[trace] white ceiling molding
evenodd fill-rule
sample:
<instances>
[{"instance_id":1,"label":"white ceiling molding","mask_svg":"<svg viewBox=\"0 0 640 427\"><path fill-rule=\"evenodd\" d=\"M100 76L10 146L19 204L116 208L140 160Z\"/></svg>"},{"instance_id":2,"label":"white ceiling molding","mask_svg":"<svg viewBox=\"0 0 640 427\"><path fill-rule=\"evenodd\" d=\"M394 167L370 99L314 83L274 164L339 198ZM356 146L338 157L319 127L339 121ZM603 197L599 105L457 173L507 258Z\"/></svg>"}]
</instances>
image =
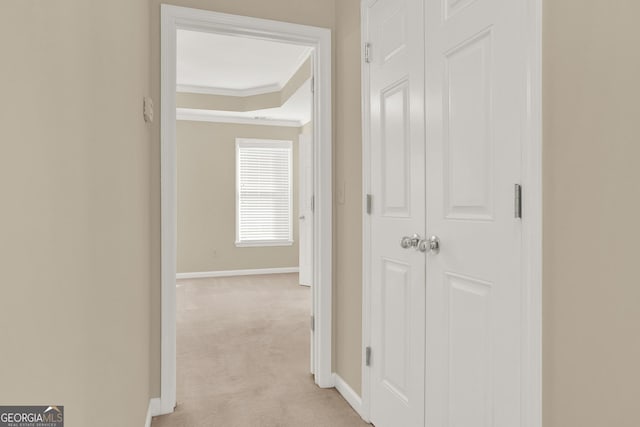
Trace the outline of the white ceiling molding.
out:
<instances>
[{"instance_id":1,"label":"white ceiling molding","mask_svg":"<svg viewBox=\"0 0 640 427\"><path fill-rule=\"evenodd\" d=\"M214 114L208 110L200 110L181 108L176 108L176 120L189 121L198 121L218 123L244 124L249 125L261 125L287 127L300 127L304 125L301 121L295 120L272 119L261 117L247 117L225 116Z\"/></svg>"},{"instance_id":2,"label":"white ceiling molding","mask_svg":"<svg viewBox=\"0 0 640 427\"><path fill-rule=\"evenodd\" d=\"M176 85L176 92L185 93L191 93L212 95L223 96L244 97L259 95L281 91L284 86L280 86L280 83L244 89L234 89L214 87L191 85Z\"/></svg>"},{"instance_id":3,"label":"white ceiling molding","mask_svg":"<svg viewBox=\"0 0 640 427\"><path fill-rule=\"evenodd\" d=\"M286 102L279 106L245 111L221 110L209 108L205 105L195 105L192 103L178 104L176 111L180 117L197 117L193 120L205 120L209 117L213 117L215 121L219 122L224 121L229 122L233 119L240 119L235 123L253 123L257 120L264 124L279 123L289 123L283 126L300 126L310 121L312 116L311 106L312 102L311 83L311 79L307 79L289 98Z\"/></svg>"}]
</instances>

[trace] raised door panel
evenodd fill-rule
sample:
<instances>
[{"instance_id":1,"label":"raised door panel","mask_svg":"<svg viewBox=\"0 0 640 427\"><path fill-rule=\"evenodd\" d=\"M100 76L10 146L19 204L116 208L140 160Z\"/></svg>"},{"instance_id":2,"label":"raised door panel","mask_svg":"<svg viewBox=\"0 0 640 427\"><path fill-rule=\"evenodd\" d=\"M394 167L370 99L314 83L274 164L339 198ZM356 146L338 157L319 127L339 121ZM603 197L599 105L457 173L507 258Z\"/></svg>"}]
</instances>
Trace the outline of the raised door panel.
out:
<instances>
[{"instance_id":1,"label":"raised door panel","mask_svg":"<svg viewBox=\"0 0 640 427\"><path fill-rule=\"evenodd\" d=\"M408 83L405 79L382 91L381 98L381 143L382 147L381 166L381 171L383 183L382 194L382 208L384 216L399 217L410 217L410 193L411 171L410 164L409 113Z\"/></svg>"},{"instance_id":2,"label":"raised door panel","mask_svg":"<svg viewBox=\"0 0 640 427\"><path fill-rule=\"evenodd\" d=\"M447 359L447 381L443 393L447 396L445 412L447 419L447 427L490 427L492 423L492 371L491 345L492 333L490 325L492 283L451 273L445 275L446 315Z\"/></svg>"},{"instance_id":3,"label":"raised door panel","mask_svg":"<svg viewBox=\"0 0 640 427\"><path fill-rule=\"evenodd\" d=\"M406 263L385 259L383 261L381 302L382 310L381 316L382 322L382 338L381 342L382 348L382 381L385 387L403 401L407 402L407 382L409 374L410 334L409 330L411 309L410 305L411 287L410 266Z\"/></svg>"},{"instance_id":4,"label":"raised door panel","mask_svg":"<svg viewBox=\"0 0 640 427\"><path fill-rule=\"evenodd\" d=\"M492 155L492 124L491 103L492 81L490 64L491 56L491 31L486 31L445 53L445 76L443 88L444 136L445 157L444 162L444 202L447 218L458 219L491 220L493 215Z\"/></svg>"}]
</instances>

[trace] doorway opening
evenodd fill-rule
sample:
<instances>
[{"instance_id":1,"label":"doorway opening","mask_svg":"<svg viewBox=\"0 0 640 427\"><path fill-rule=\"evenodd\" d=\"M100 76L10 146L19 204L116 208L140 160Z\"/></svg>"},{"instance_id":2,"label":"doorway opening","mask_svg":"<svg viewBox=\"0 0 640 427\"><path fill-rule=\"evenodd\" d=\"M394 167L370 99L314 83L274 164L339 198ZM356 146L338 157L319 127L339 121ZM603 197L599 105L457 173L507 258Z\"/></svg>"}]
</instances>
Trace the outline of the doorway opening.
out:
<instances>
[{"instance_id":1,"label":"doorway opening","mask_svg":"<svg viewBox=\"0 0 640 427\"><path fill-rule=\"evenodd\" d=\"M316 384L321 387L332 387L331 358L331 133L331 37L328 29L279 22L167 5L162 5L161 46L161 228L162 265L161 348L161 398L152 415L173 413L176 403L176 277L186 277L190 274L213 274L205 267L185 267L178 271L178 167L177 120L221 123L277 125L296 129L294 136L235 135L236 182L250 183L254 174L252 156L269 148L270 166L270 181L279 184L269 190L284 193L273 200L262 198L257 205L249 200L253 195L236 188L234 208L235 248L251 247L264 249L293 246L294 223L299 221L299 227L312 223L305 230L308 244L304 282L312 285L311 370ZM178 80L178 47L181 37L204 37L215 34L219 40L232 37L236 42L279 43L304 54L291 77L277 87L262 87L255 82L253 94L211 89L215 85L181 84ZM289 85L306 65L311 79L300 78L313 94L309 112L311 127L299 120L296 127L291 117L270 117L270 107L296 97L304 88ZM291 169L298 156L291 147L293 138L304 146L304 157L300 156L299 171L303 162L310 171L305 175L303 199L295 208L291 190L293 185ZM246 272L247 268L223 267L223 274ZM271 214L276 211L286 212L284 216L275 217ZM239 103L247 105L223 106L224 102ZM313 221L306 221L311 214ZM218 253L214 247L214 258Z\"/></svg>"}]
</instances>

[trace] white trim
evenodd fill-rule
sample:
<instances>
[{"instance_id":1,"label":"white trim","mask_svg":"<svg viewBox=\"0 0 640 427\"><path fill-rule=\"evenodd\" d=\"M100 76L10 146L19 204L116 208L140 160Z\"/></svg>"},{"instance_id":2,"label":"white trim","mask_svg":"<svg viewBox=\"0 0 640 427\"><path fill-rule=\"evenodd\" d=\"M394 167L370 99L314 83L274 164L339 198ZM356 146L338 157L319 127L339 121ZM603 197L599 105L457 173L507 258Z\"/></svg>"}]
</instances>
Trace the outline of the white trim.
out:
<instances>
[{"instance_id":1,"label":"white trim","mask_svg":"<svg viewBox=\"0 0 640 427\"><path fill-rule=\"evenodd\" d=\"M152 416L151 413L151 400L148 405L147 412L146 414L144 427L151 427Z\"/></svg>"},{"instance_id":2,"label":"white trim","mask_svg":"<svg viewBox=\"0 0 640 427\"><path fill-rule=\"evenodd\" d=\"M235 141L237 147L241 145L245 147L258 148L279 148L292 149L293 145L293 140L279 140L263 138L236 138Z\"/></svg>"},{"instance_id":3,"label":"white trim","mask_svg":"<svg viewBox=\"0 0 640 427\"><path fill-rule=\"evenodd\" d=\"M291 240L275 240L271 241L235 241L235 246L238 247L277 247L292 246L294 242Z\"/></svg>"},{"instance_id":4,"label":"white trim","mask_svg":"<svg viewBox=\"0 0 640 427\"><path fill-rule=\"evenodd\" d=\"M332 342L332 137L331 29L322 28L227 14L162 4L161 11L161 239L161 413L173 412L176 401L176 269L177 217L176 128L176 32L177 28L232 35L304 45L313 48L312 59L315 90L313 116L314 182L314 193L316 204L314 227L314 264L313 311L315 318L314 344L315 382L321 387L333 387L333 377L331 368Z\"/></svg>"},{"instance_id":5,"label":"white trim","mask_svg":"<svg viewBox=\"0 0 640 427\"><path fill-rule=\"evenodd\" d=\"M150 401L149 408L150 406L150 412L152 417L160 415L162 415L161 410L161 399L159 398L151 398Z\"/></svg>"},{"instance_id":6,"label":"white trim","mask_svg":"<svg viewBox=\"0 0 640 427\"><path fill-rule=\"evenodd\" d=\"M145 427L150 427L151 425L153 415L154 416L160 415L160 399L158 398L153 398L149 400L149 401L145 422Z\"/></svg>"},{"instance_id":7,"label":"white trim","mask_svg":"<svg viewBox=\"0 0 640 427\"><path fill-rule=\"evenodd\" d=\"M368 422L368 419L363 415L362 408L362 402L360 397L347 383L338 373L334 373L334 381L336 389L340 394L349 404L361 417L364 421Z\"/></svg>"},{"instance_id":8,"label":"white trim","mask_svg":"<svg viewBox=\"0 0 640 427\"><path fill-rule=\"evenodd\" d=\"M371 194L370 129L370 118L368 106L370 102L370 69L364 60L365 56L365 43L368 42L369 22L368 6L371 0L361 0L361 87L362 143L362 186L363 190L362 211L362 234L363 238L362 251L362 336L361 359L361 375L362 379L361 392L361 415L364 420L370 421L370 413L371 370L366 364L366 348L371 345L371 291L370 287L371 277L370 259L371 255L371 217L367 213L367 194Z\"/></svg>"},{"instance_id":9,"label":"white trim","mask_svg":"<svg viewBox=\"0 0 640 427\"><path fill-rule=\"evenodd\" d=\"M176 289L175 285L177 252L177 171L176 122L176 82L177 46L176 37L177 25L176 18L165 5L161 5L161 200L161 385L159 414L173 413L176 403Z\"/></svg>"},{"instance_id":10,"label":"white trim","mask_svg":"<svg viewBox=\"0 0 640 427\"><path fill-rule=\"evenodd\" d=\"M522 269L524 294L523 302L523 329L522 351L523 359L521 378L523 383L521 426L526 427L542 427L542 223L543 219L542 150L542 0L526 0L527 9L525 19L527 38L527 104L522 162L523 209L522 229L523 233ZM371 330L370 283L370 217L366 213L366 197L363 201L363 241L362 360L362 384L361 411L367 418L370 414L370 369L365 365L364 350L370 344ZM366 196L370 191L370 142L369 128L370 120L366 107L369 103L369 67L364 65L361 69L362 82L363 192ZM373 0L361 0L361 47L367 41L368 25L368 5Z\"/></svg>"},{"instance_id":11,"label":"white trim","mask_svg":"<svg viewBox=\"0 0 640 427\"><path fill-rule=\"evenodd\" d=\"M243 276L254 275L281 274L288 273L299 273L299 267L282 267L280 268L247 269L237 270L214 271L200 272L177 273L175 278L179 280L184 279L210 278L221 277Z\"/></svg>"},{"instance_id":12,"label":"white trim","mask_svg":"<svg viewBox=\"0 0 640 427\"><path fill-rule=\"evenodd\" d=\"M238 97L245 97L259 95L281 91L283 87L280 83L276 83L244 89L236 89L217 87L182 84L176 84L176 92L183 93L190 93L212 95Z\"/></svg>"},{"instance_id":13,"label":"white trim","mask_svg":"<svg viewBox=\"0 0 640 427\"><path fill-rule=\"evenodd\" d=\"M176 120L189 121L198 121L218 123L246 124L249 125L260 125L286 127L293 127L297 128L303 126L303 122L296 120L274 119L263 118L245 117L227 116L204 113L194 109L182 108L177 108L176 113Z\"/></svg>"},{"instance_id":14,"label":"white trim","mask_svg":"<svg viewBox=\"0 0 640 427\"><path fill-rule=\"evenodd\" d=\"M542 0L526 0L526 13L524 25L527 38L527 108L525 120L525 132L523 136L523 157L522 184L523 188L522 253L523 266L522 277L524 290L523 307L523 323L525 331L522 344L523 363L521 376L523 384L521 426L526 427L542 427L542 270L543 193L542 176L542 11Z\"/></svg>"}]
</instances>

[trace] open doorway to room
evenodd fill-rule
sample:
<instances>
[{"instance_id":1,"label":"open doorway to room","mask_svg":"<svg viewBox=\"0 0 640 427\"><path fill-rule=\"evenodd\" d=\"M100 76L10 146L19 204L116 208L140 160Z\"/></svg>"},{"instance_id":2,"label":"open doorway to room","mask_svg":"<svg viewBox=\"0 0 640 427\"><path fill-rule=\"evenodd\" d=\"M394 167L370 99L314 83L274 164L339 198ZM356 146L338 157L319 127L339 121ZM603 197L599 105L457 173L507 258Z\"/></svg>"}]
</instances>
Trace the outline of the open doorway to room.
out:
<instances>
[{"instance_id":1,"label":"open doorway to room","mask_svg":"<svg viewBox=\"0 0 640 427\"><path fill-rule=\"evenodd\" d=\"M305 285L311 286L312 264L298 261L312 259L312 236L302 230L306 224L313 224L312 191L303 192L302 178L314 174L312 161L305 162L300 155L311 151L306 147L312 144L312 91L311 48L306 46L187 30L177 30L177 115L176 134L178 167L178 215L177 278L184 279L301 272Z\"/></svg>"},{"instance_id":2,"label":"open doorway to room","mask_svg":"<svg viewBox=\"0 0 640 427\"><path fill-rule=\"evenodd\" d=\"M331 76L330 31L326 29L164 5L162 11L162 325L161 397L154 415L172 413L177 402L198 406L197 401L222 402L223 410L235 411L235 421L247 415L240 401L258 403L255 398L283 386L286 394L297 393L290 385L301 381L317 390L334 386L331 368ZM286 375L301 372L290 384L278 384L283 372L273 374L274 363L279 363ZM207 387L217 392L235 390L237 398L207 395ZM285 347L306 341L304 351ZM199 380L187 392L182 386L195 379ZM334 391L330 399L341 399Z\"/></svg>"},{"instance_id":3,"label":"open doorway to room","mask_svg":"<svg viewBox=\"0 0 640 427\"><path fill-rule=\"evenodd\" d=\"M269 364L261 363L263 355L269 355L271 364L281 363L302 375L308 359L313 368L308 316L312 314L311 292L313 264L313 217L312 106L313 100L311 59L312 47L243 37L179 29L177 33L177 117L176 132L177 154L177 314L177 381L178 402L189 398L191 388L211 371L216 372L217 389L204 392L225 395L228 384L245 375L244 392L263 386L264 376L246 370L248 366L261 370ZM231 354L256 360L243 364L227 357Z\"/></svg>"}]
</instances>

